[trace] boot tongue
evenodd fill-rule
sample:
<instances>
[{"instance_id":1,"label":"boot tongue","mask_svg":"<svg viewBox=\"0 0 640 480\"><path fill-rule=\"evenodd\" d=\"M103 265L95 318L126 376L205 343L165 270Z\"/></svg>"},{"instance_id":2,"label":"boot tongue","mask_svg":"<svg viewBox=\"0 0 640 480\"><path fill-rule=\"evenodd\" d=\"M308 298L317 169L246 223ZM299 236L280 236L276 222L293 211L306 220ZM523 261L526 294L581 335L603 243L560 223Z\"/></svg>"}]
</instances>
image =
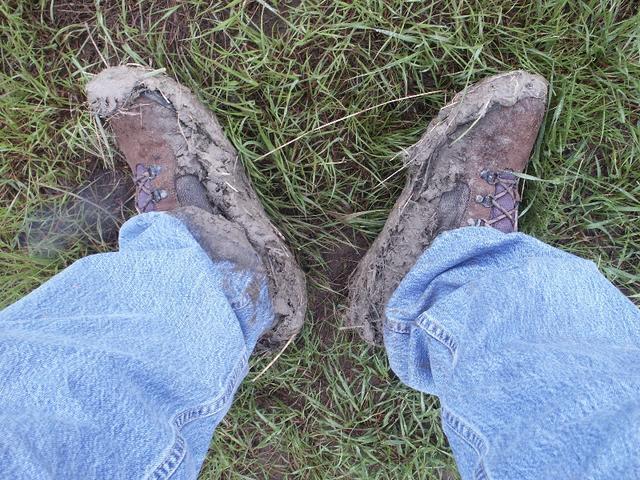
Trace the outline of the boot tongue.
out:
<instances>
[{"instance_id":1,"label":"boot tongue","mask_svg":"<svg viewBox=\"0 0 640 480\"><path fill-rule=\"evenodd\" d=\"M470 189L468 184L460 181L455 183L454 187L450 190L443 193L440 198L438 206L437 224L438 232L442 231L454 229L460 226L470 195Z\"/></svg>"},{"instance_id":2,"label":"boot tongue","mask_svg":"<svg viewBox=\"0 0 640 480\"><path fill-rule=\"evenodd\" d=\"M179 206L191 206L199 208L209 213L213 213L213 208L207 197L205 188L200 180L194 175L184 175L176 178L176 190Z\"/></svg>"}]
</instances>

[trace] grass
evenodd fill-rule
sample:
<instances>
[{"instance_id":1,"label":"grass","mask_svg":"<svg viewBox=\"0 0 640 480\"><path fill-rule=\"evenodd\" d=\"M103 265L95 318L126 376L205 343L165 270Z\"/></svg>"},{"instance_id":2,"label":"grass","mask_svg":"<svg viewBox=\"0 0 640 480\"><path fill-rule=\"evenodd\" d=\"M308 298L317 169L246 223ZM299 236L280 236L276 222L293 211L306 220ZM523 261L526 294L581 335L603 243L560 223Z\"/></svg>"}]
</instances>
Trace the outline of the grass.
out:
<instances>
[{"instance_id":1,"label":"grass","mask_svg":"<svg viewBox=\"0 0 640 480\"><path fill-rule=\"evenodd\" d=\"M11 0L0 3L0 280L0 306L16 300L80 256L114 248L112 231L102 222L61 223L54 219L86 202L82 193L97 168L123 170L123 163L102 137L84 107L83 84L107 64L132 62L164 69L194 90L219 117L240 154L268 212L282 230L309 276L313 305L303 334L263 377L252 381L269 359L257 357L233 407L216 433L201 478L253 478L438 479L456 475L453 460L439 425L437 400L402 387L389 371L383 351L367 347L339 327L349 263L339 259L375 238L403 184L400 152L418 139L432 116L455 92L487 75L518 67L540 73L551 81L551 97L544 129L529 168L521 230L591 260L638 305L640 301L640 107L640 19L632 1L606 0L517 2L504 0L402 1L398 0L310 1L238 0L215 2L200 0L124 0L108 2ZM369 110L306 136L269 156L264 154L294 138L337 119L399 97L429 92L435 93ZM37 239L54 239L45 250L27 247L25 231L35 223ZM120 221L128 214L110 204L106 209Z\"/></svg>"}]
</instances>

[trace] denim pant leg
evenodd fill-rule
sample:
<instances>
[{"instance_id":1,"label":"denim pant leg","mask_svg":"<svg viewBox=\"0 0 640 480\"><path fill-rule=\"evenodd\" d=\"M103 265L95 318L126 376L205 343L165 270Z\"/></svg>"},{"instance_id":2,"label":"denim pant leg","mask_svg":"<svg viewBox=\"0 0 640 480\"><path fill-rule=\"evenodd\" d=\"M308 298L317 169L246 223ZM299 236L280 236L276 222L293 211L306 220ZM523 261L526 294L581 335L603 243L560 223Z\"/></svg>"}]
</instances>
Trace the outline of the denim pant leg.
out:
<instances>
[{"instance_id":1,"label":"denim pant leg","mask_svg":"<svg viewBox=\"0 0 640 480\"><path fill-rule=\"evenodd\" d=\"M504 234L489 228L469 228L447 232L439 236L407 275L388 303L384 339L393 370L406 385L440 397L443 425L463 479L640 479L640 311L601 275L594 264L544 244L523 234Z\"/></svg>"},{"instance_id":2,"label":"denim pant leg","mask_svg":"<svg viewBox=\"0 0 640 480\"><path fill-rule=\"evenodd\" d=\"M119 252L95 255L79 260L18 302L0 312L0 478L102 479L173 478L196 478L215 428L229 407L235 391L247 371L247 360L261 334L274 320L265 281L246 272L227 262L214 262L207 256L180 221L163 213L149 213L132 218L121 228Z\"/></svg>"}]
</instances>

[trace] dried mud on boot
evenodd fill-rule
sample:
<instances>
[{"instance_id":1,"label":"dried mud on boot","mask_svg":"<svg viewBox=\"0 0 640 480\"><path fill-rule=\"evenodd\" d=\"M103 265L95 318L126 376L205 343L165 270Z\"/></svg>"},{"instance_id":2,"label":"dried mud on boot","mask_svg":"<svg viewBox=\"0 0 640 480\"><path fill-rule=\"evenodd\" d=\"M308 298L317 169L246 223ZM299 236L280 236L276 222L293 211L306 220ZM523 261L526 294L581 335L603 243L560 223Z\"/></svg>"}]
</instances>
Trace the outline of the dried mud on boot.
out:
<instances>
[{"instance_id":1,"label":"dried mud on boot","mask_svg":"<svg viewBox=\"0 0 640 480\"><path fill-rule=\"evenodd\" d=\"M143 68L122 66L105 69L87 85L87 93L90 106L94 114L107 119L125 109L140 96L149 92L162 96L175 112L175 127L167 129L164 125L162 132L163 140L169 144L177 158L177 176L193 175L197 177L204 186L214 214L242 227L248 241L261 258L269 279L269 288L276 320L274 327L264 335L260 342L263 347L274 348L295 335L301 328L305 317L307 300L305 279L293 255L285 243L280 233L269 220L247 176L235 150L225 136L217 118L186 88L164 75Z\"/></svg>"},{"instance_id":2,"label":"dried mud on boot","mask_svg":"<svg viewBox=\"0 0 640 480\"><path fill-rule=\"evenodd\" d=\"M407 174L405 187L390 213L383 229L355 271L349 286L349 301L345 317L346 327L355 329L368 343L381 344L386 303L403 278L439 232L466 225L470 193L476 180L478 164L486 163L488 168L498 168L504 160L501 155L512 156L511 163L523 169L527 162L543 117L546 104L547 83L542 77L519 71L489 77L457 94L429 125L424 135L409 151L406 159Z\"/></svg>"}]
</instances>

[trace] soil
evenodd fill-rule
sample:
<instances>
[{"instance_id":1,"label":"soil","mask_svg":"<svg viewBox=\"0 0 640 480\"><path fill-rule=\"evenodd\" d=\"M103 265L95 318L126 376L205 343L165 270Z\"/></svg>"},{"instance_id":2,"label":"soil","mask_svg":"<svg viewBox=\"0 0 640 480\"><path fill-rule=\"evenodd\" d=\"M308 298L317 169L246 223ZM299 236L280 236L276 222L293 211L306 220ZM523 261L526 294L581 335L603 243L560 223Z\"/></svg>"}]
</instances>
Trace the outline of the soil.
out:
<instances>
[{"instance_id":1,"label":"soil","mask_svg":"<svg viewBox=\"0 0 640 480\"><path fill-rule=\"evenodd\" d=\"M78 242L95 246L111 245L116 243L120 226L132 211L133 205L133 185L128 175L120 171L108 171L99 166L95 160L88 163L88 172L86 180L82 184L69 187L69 192L61 202L55 202L35 212L28 220L18 239L21 247L28 248L32 255L50 258L56 256L63 251L67 251ZM51 191L51 197L59 196L60 191Z\"/></svg>"},{"instance_id":2,"label":"soil","mask_svg":"<svg viewBox=\"0 0 640 480\"><path fill-rule=\"evenodd\" d=\"M337 228L332 237L341 240L331 249L327 249L321 252L326 266L322 270L319 282L326 285L326 288L313 288L310 292L308 309L312 316L318 334L324 346L329 346L334 343L338 329L342 326L343 309L336 310L335 305L346 304L349 279L369 246L369 240L362 234L345 225L341 228Z\"/></svg>"}]
</instances>

